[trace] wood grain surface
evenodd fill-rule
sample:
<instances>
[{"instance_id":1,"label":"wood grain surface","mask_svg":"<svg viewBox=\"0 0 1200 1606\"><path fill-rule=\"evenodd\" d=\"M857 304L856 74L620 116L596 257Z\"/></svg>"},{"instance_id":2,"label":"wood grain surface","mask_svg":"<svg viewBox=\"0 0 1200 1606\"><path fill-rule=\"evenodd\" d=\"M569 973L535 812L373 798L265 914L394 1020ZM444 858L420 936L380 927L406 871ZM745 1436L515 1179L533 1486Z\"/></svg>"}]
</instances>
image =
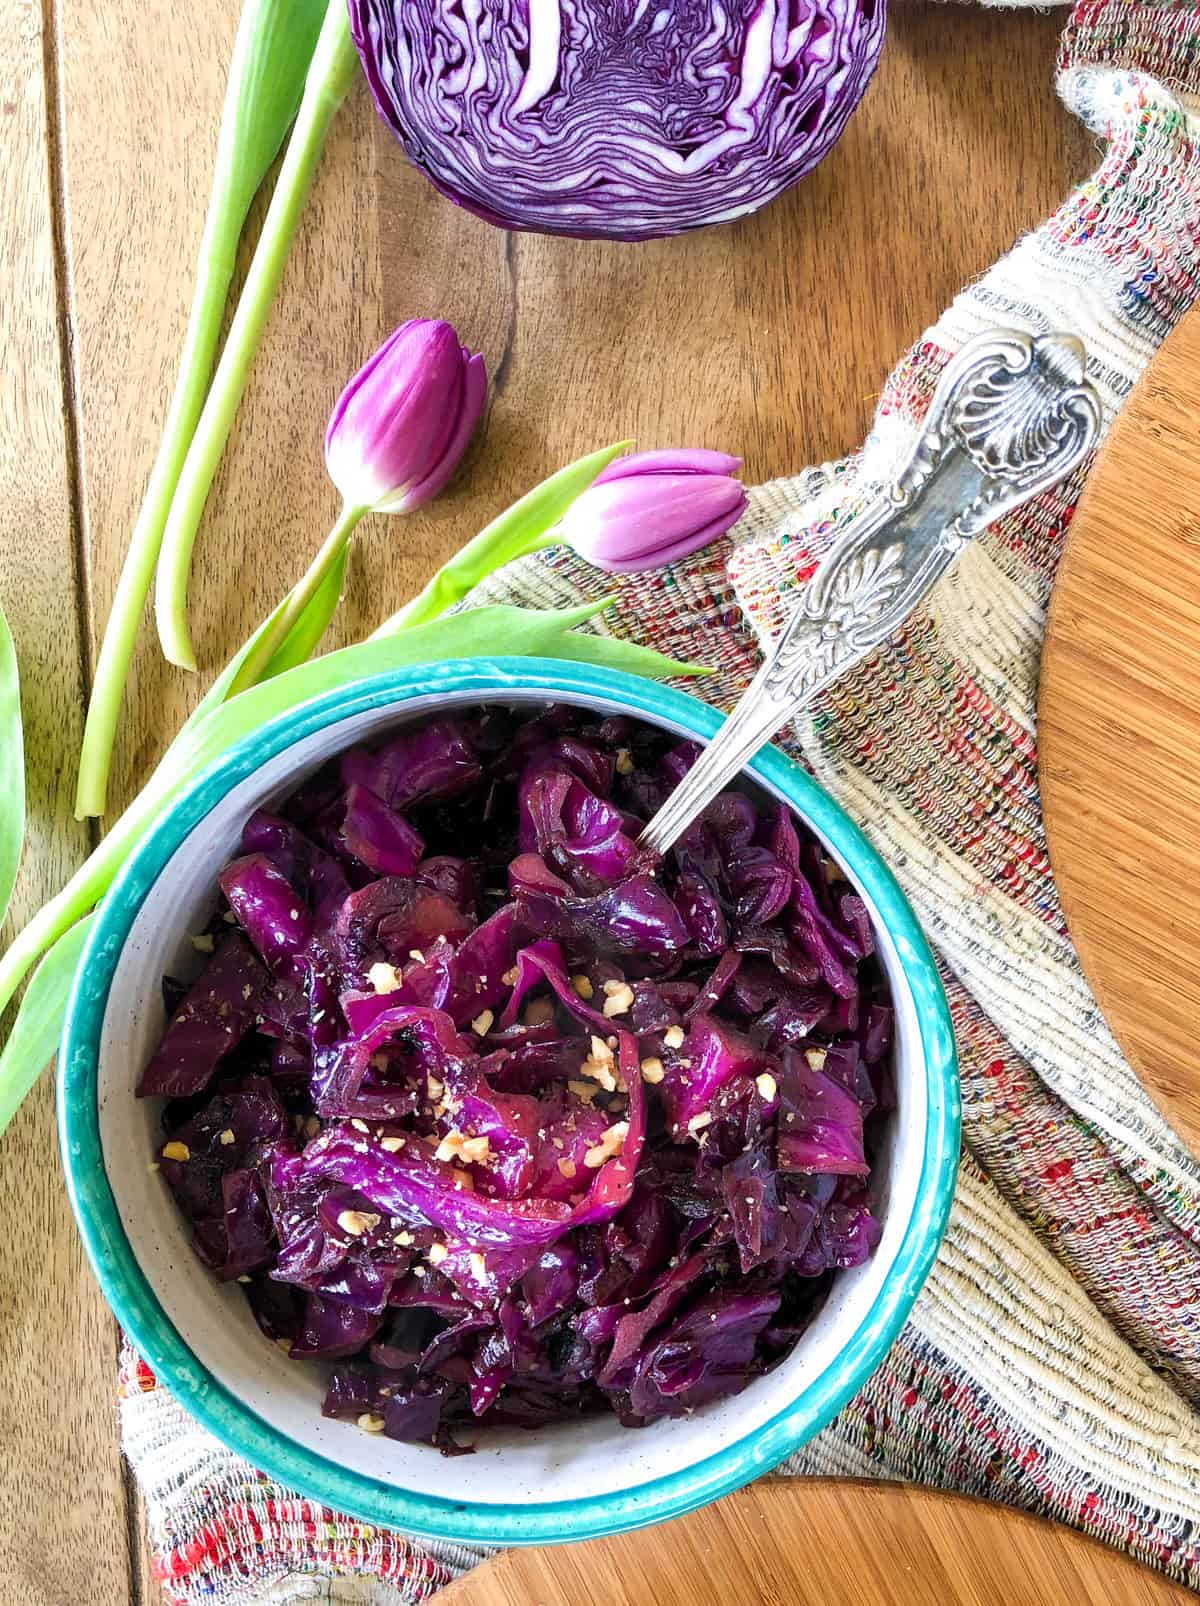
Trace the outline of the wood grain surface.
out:
<instances>
[{"instance_id":1,"label":"wood grain surface","mask_svg":"<svg viewBox=\"0 0 1200 1606\"><path fill-rule=\"evenodd\" d=\"M1141 1079L1194 1152L1200 1156L1200 970L1196 962L1200 924L1200 316L1192 313L1170 337L1120 414L1077 509L1054 591L1043 662L1039 712L1039 763L1051 860L1073 941L1108 1022Z\"/></svg>"},{"instance_id":2,"label":"wood grain surface","mask_svg":"<svg viewBox=\"0 0 1200 1606\"><path fill-rule=\"evenodd\" d=\"M565 1602L587 1602L589 1606L690 1606L706 1598L728 1606L993 1606L1062 1606L1069 1602L1125 1606L1183 1606L1195 1596L1063 1527L976 1500L898 1484L773 1478L669 1524L586 1544L504 1552L462 1578L439 1596L440 1606L558 1606Z\"/></svg>"},{"instance_id":3,"label":"wood grain surface","mask_svg":"<svg viewBox=\"0 0 1200 1606\"><path fill-rule=\"evenodd\" d=\"M58 152L46 136L55 83L44 74L40 17L28 8L0 27L0 93L6 142L0 160L0 256L5 268L0 300L0 350L3 354L0 417L0 593L14 636L21 671L29 818L26 856L5 940L67 876L88 848L88 833L71 820L74 756L81 733L83 688L71 422L64 398L54 216L50 202ZM0 1600L15 1603L72 1602L116 1606L127 1600L128 1553L124 1480L114 1432L113 1381L117 1334L82 1255L59 1177L51 1079L45 1078L13 1122L0 1149L0 1477Z\"/></svg>"},{"instance_id":4,"label":"wood grain surface","mask_svg":"<svg viewBox=\"0 0 1200 1606\"><path fill-rule=\"evenodd\" d=\"M215 670L300 572L336 510L319 455L326 414L344 379L400 318L440 313L486 354L495 380L490 418L453 485L432 507L406 520L375 520L362 531L332 644L358 638L408 596L449 551L537 478L597 443L635 432L643 445L706 444L743 452L753 480L839 455L859 441L889 365L960 287L1055 205L1093 159L1090 139L1053 96L1052 68L1061 16L897 3L878 76L840 145L814 176L759 217L718 231L636 247L506 236L451 207L409 170L360 88L339 116L197 545L192 620L205 674L188 678L165 666L144 628L117 752L112 806L126 802ZM83 693L166 407L192 279L238 0L206 0L181 12L167 0L0 0L4 372L0 584L24 671L32 818L17 914L29 913L86 849L88 833L69 819ZM0 1402L0 1601L29 1606L100 1606L158 1598L116 1450L112 1385L116 1335L81 1259L57 1169L48 1081L0 1144L0 1207L10 1228L0 1243L0 1350L11 1385Z\"/></svg>"}]
</instances>

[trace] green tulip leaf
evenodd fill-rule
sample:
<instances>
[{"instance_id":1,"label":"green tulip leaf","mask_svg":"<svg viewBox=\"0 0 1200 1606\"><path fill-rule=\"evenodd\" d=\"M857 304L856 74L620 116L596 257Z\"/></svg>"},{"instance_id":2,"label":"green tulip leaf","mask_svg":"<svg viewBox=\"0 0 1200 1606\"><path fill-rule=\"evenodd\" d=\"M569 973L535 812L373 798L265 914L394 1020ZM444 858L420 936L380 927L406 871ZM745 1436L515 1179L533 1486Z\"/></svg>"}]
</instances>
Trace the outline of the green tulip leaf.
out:
<instances>
[{"instance_id":1,"label":"green tulip leaf","mask_svg":"<svg viewBox=\"0 0 1200 1606\"><path fill-rule=\"evenodd\" d=\"M389 619L376 635L413 627L441 615L466 596L475 585L501 567L548 544L546 537L573 502L615 458L628 450L632 442L624 440L583 457L547 478L504 512L448 560L417 597Z\"/></svg>"},{"instance_id":2,"label":"green tulip leaf","mask_svg":"<svg viewBox=\"0 0 1200 1606\"><path fill-rule=\"evenodd\" d=\"M608 637L575 631L611 603L607 599L565 610L530 610L504 604L471 609L337 651L290 668L218 705L211 705L184 727L141 792L59 894L41 909L0 960L0 1011L36 959L102 897L131 850L169 801L232 745L273 718L354 680L398 667L480 656L484 653L582 660L656 678L707 673L703 666L682 664L649 649Z\"/></svg>"},{"instance_id":3,"label":"green tulip leaf","mask_svg":"<svg viewBox=\"0 0 1200 1606\"><path fill-rule=\"evenodd\" d=\"M25 992L9 1037L0 1055L0 1132L3 1132L46 1065L57 1051L73 976L95 916L90 915L73 925L52 944L39 964Z\"/></svg>"}]
</instances>

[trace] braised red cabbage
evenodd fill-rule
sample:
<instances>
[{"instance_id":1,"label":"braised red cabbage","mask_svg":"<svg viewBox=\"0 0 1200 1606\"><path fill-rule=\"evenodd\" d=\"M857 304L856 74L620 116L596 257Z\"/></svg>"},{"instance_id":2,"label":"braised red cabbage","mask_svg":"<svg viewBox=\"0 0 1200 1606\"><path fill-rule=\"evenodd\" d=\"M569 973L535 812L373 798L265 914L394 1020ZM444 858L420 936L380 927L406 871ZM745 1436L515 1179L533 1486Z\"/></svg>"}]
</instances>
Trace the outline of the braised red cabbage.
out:
<instances>
[{"instance_id":1,"label":"braised red cabbage","mask_svg":"<svg viewBox=\"0 0 1200 1606\"><path fill-rule=\"evenodd\" d=\"M789 1353L840 1269L865 1261L879 1238L869 1193L880 1119L892 1104L892 1013L863 903L820 847L781 807L735 791L719 797L661 864L636 845L642 823L697 755L653 728L560 707L523 715L492 709L408 728L376 749L350 751L305 783L277 815L258 811L245 823L241 854L219 876L220 904L195 946L211 955L192 984L163 983L172 1016L138 1093L165 1096L158 1166L192 1230L197 1256L218 1279L240 1283L261 1330L297 1360L329 1365L325 1410L375 1432L456 1451L473 1424L539 1425L605 1409L630 1426L692 1410L741 1389Z\"/></svg>"},{"instance_id":2,"label":"braised red cabbage","mask_svg":"<svg viewBox=\"0 0 1200 1606\"><path fill-rule=\"evenodd\" d=\"M349 0L352 32L380 112L414 163L452 200L503 228L629 239L666 235L747 215L775 197L815 166L834 144L866 88L883 43L886 0L657 0L490 0L487 5L462 6L457 0Z\"/></svg>"}]
</instances>

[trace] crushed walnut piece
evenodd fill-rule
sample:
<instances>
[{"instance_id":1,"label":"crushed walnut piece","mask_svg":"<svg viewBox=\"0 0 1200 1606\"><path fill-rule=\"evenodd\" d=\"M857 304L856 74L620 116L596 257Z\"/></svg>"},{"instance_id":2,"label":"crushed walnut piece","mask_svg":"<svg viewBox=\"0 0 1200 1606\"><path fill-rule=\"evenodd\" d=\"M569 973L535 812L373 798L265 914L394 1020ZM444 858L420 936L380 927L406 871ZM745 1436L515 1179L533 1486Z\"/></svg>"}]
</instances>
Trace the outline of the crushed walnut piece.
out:
<instances>
[{"instance_id":1,"label":"crushed walnut piece","mask_svg":"<svg viewBox=\"0 0 1200 1606\"><path fill-rule=\"evenodd\" d=\"M396 1153L403 1149L406 1141L404 1137L399 1135L384 1136L380 1141L380 1146L385 1152Z\"/></svg>"},{"instance_id":2,"label":"crushed walnut piece","mask_svg":"<svg viewBox=\"0 0 1200 1606\"><path fill-rule=\"evenodd\" d=\"M755 1083L757 1091L763 1100L767 1102L773 1101L777 1094L777 1084L774 1076L767 1072L763 1072L756 1077Z\"/></svg>"},{"instance_id":3,"label":"crushed walnut piece","mask_svg":"<svg viewBox=\"0 0 1200 1606\"><path fill-rule=\"evenodd\" d=\"M591 981L586 974L580 973L570 977L570 984L573 990L582 1000L589 1001L594 995L594 989Z\"/></svg>"},{"instance_id":4,"label":"crushed walnut piece","mask_svg":"<svg viewBox=\"0 0 1200 1606\"><path fill-rule=\"evenodd\" d=\"M483 1164L490 1160L490 1144L487 1136L473 1137L456 1129L451 1129L441 1140L435 1152L434 1158L439 1161L458 1161Z\"/></svg>"},{"instance_id":5,"label":"crushed walnut piece","mask_svg":"<svg viewBox=\"0 0 1200 1606\"><path fill-rule=\"evenodd\" d=\"M570 1180L574 1178L577 1173L577 1167L574 1161L568 1158L560 1158L557 1162L557 1167L560 1173L565 1179Z\"/></svg>"},{"instance_id":6,"label":"crushed walnut piece","mask_svg":"<svg viewBox=\"0 0 1200 1606\"><path fill-rule=\"evenodd\" d=\"M709 1112L702 1112L688 1120L687 1129L689 1133L695 1134L701 1131L711 1123L712 1117Z\"/></svg>"},{"instance_id":7,"label":"crushed walnut piece","mask_svg":"<svg viewBox=\"0 0 1200 1606\"><path fill-rule=\"evenodd\" d=\"M657 1084L663 1081L666 1072L661 1058L653 1055L641 1061L640 1068L643 1081L649 1084Z\"/></svg>"},{"instance_id":8,"label":"crushed walnut piece","mask_svg":"<svg viewBox=\"0 0 1200 1606\"><path fill-rule=\"evenodd\" d=\"M222 1146L231 1146L236 1142L236 1138L235 1134L231 1128L225 1128L219 1134L219 1141Z\"/></svg>"},{"instance_id":9,"label":"crushed walnut piece","mask_svg":"<svg viewBox=\"0 0 1200 1606\"><path fill-rule=\"evenodd\" d=\"M178 1140L166 1143L161 1152L164 1159L180 1162L185 1162L191 1159L190 1150L186 1144Z\"/></svg>"},{"instance_id":10,"label":"crushed walnut piece","mask_svg":"<svg viewBox=\"0 0 1200 1606\"><path fill-rule=\"evenodd\" d=\"M339 1229L353 1237L360 1237L376 1228L382 1219L381 1215L377 1213L348 1209L340 1212L336 1219Z\"/></svg>"},{"instance_id":11,"label":"crushed walnut piece","mask_svg":"<svg viewBox=\"0 0 1200 1606\"><path fill-rule=\"evenodd\" d=\"M568 1080L567 1089L583 1102L590 1104L594 1101L599 1091L598 1087L588 1082L577 1080Z\"/></svg>"},{"instance_id":12,"label":"crushed walnut piece","mask_svg":"<svg viewBox=\"0 0 1200 1606\"><path fill-rule=\"evenodd\" d=\"M606 995L603 1005L603 1014L610 1018L629 1012L634 1002L634 994L631 986L627 983L609 979L603 983L603 989Z\"/></svg>"},{"instance_id":13,"label":"crushed walnut piece","mask_svg":"<svg viewBox=\"0 0 1200 1606\"><path fill-rule=\"evenodd\" d=\"M584 1166L595 1169L622 1152L629 1125L628 1121L620 1121L608 1127L597 1144L587 1150L584 1155Z\"/></svg>"},{"instance_id":14,"label":"crushed walnut piece","mask_svg":"<svg viewBox=\"0 0 1200 1606\"><path fill-rule=\"evenodd\" d=\"M635 768L633 757L629 749L620 747L617 752L615 760L615 767L618 774L629 775L633 773Z\"/></svg>"},{"instance_id":15,"label":"crushed walnut piece","mask_svg":"<svg viewBox=\"0 0 1200 1606\"><path fill-rule=\"evenodd\" d=\"M212 934L203 933L190 936L190 942L195 951L206 954L213 954L215 946Z\"/></svg>"},{"instance_id":16,"label":"crushed walnut piece","mask_svg":"<svg viewBox=\"0 0 1200 1606\"><path fill-rule=\"evenodd\" d=\"M672 1025L664 1032L664 1044L671 1049L677 1049L682 1046L685 1040L685 1032L679 1025Z\"/></svg>"},{"instance_id":17,"label":"crushed walnut piece","mask_svg":"<svg viewBox=\"0 0 1200 1606\"><path fill-rule=\"evenodd\" d=\"M818 1048L810 1048L805 1050L805 1059L810 1068L816 1071L822 1071L827 1057L826 1049Z\"/></svg>"},{"instance_id":18,"label":"crushed walnut piece","mask_svg":"<svg viewBox=\"0 0 1200 1606\"><path fill-rule=\"evenodd\" d=\"M356 1424L362 1431L373 1434L378 1434L383 1432L385 1425L385 1421L383 1417L374 1413L361 1413L356 1420Z\"/></svg>"},{"instance_id":19,"label":"crushed walnut piece","mask_svg":"<svg viewBox=\"0 0 1200 1606\"><path fill-rule=\"evenodd\" d=\"M402 973L392 964L380 961L372 964L367 971L367 979L372 989L378 994L386 994L396 990L402 985Z\"/></svg>"},{"instance_id":20,"label":"crushed walnut piece","mask_svg":"<svg viewBox=\"0 0 1200 1606\"><path fill-rule=\"evenodd\" d=\"M603 1039L596 1035L591 1035L589 1053L580 1067L581 1075L596 1082L607 1092L614 1092L618 1090L618 1080L615 1070L613 1050Z\"/></svg>"},{"instance_id":21,"label":"crushed walnut piece","mask_svg":"<svg viewBox=\"0 0 1200 1606\"><path fill-rule=\"evenodd\" d=\"M490 1031L495 1018L493 1010L486 1008L471 1021L471 1029L479 1036L484 1036Z\"/></svg>"},{"instance_id":22,"label":"crushed walnut piece","mask_svg":"<svg viewBox=\"0 0 1200 1606\"><path fill-rule=\"evenodd\" d=\"M436 1266L442 1263L447 1257L449 1252L447 1246L440 1242L434 1242L427 1252L427 1258L432 1265Z\"/></svg>"}]
</instances>

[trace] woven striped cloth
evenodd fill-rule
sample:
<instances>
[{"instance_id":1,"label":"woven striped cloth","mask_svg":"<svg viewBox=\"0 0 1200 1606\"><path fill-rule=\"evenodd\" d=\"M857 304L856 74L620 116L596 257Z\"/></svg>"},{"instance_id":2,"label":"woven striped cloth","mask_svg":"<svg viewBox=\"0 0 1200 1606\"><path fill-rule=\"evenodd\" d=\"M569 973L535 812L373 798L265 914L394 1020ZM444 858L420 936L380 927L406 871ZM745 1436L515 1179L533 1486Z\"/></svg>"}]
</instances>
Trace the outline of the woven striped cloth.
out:
<instances>
[{"instance_id":1,"label":"woven striped cloth","mask_svg":"<svg viewBox=\"0 0 1200 1606\"><path fill-rule=\"evenodd\" d=\"M784 741L870 834L901 880L939 955L957 1029L963 1080L965 1149L946 1243L906 1328L870 1384L785 1469L794 1473L902 1478L991 1497L1066 1522L1200 1588L1200 1169L1145 1095L1106 1028L1069 944L1046 853L1036 775L1035 698L1046 603L1086 466L1072 481L1001 521L967 551L927 605L881 653L824 696ZM971 336L992 325L1079 333L1110 420L1155 349L1197 294L1200 258L1200 4L1080 0L1070 17L1059 56L1059 92L1104 144L1099 167L1048 222L960 296L899 364L885 389L871 435L858 456L758 488L746 519L722 545L672 569L622 580L607 628L719 667L703 691L723 707L734 701L830 542L904 456L946 361ZM422 1600L479 1558L466 1548L422 1543L342 1517L277 1486L203 1433L127 1349L119 1383L125 1449L145 1496L151 1537L167 1598L179 1603L368 1602L381 1606ZM477 598L558 604L611 591L613 583L558 548L494 576Z\"/></svg>"}]
</instances>

